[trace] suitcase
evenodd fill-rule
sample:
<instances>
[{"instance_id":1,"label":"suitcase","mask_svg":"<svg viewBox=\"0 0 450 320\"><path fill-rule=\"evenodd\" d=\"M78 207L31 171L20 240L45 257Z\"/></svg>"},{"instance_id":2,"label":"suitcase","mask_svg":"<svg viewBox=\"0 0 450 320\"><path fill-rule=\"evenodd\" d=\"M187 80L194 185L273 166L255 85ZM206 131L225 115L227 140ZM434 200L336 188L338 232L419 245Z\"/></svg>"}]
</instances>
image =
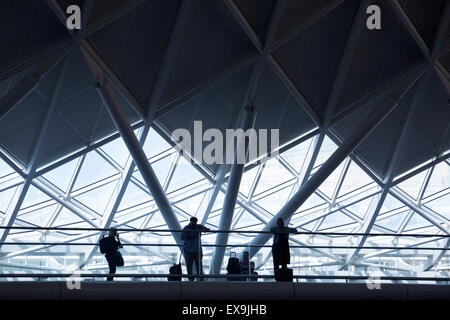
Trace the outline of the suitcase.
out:
<instances>
[{"instance_id":1,"label":"suitcase","mask_svg":"<svg viewBox=\"0 0 450 320\"><path fill-rule=\"evenodd\" d=\"M230 252L230 256L228 260L227 269L226 267L227 273L227 274L231 275L232 274L240 274L240 266L238 258L236 257L236 253L234 252ZM240 281L240 278L235 278L231 277L226 279L229 281Z\"/></svg>"},{"instance_id":2,"label":"suitcase","mask_svg":"<svg viewBox=\"0 0 450 320\"><path fill-rule=\"evenodd\" d=\"M181 281L182 279L182 277L180 276L182 273L181 263L177 264L172 265L169 269L169 273L173 276L168 276L168 281Z\"/></svg>"},{"instance_id":3,"label":"suitcase","mask_svg":"<svg viewBox=\"0 0 450 320\"><path fill-rule=\"evenodd\" d=\"M279 282L293 282L293 270L289 268L282 268L275 272L275 280Z\"/></svg>"},{"instance_id":4,"label":"suitcase","mask_svg":"<svg viewBox=\"0 0 450 320\"><path fill-rule=\"evenodd\" d=\"M182 279L181 274L182 276L181 256L182 258L183 252L181 252L180 257L178 262L180 263L176 264L173 264L169 269L169 273L172 275L167 277L168 279L168 281L181 281Z\"/></svg>"}]
</instances>

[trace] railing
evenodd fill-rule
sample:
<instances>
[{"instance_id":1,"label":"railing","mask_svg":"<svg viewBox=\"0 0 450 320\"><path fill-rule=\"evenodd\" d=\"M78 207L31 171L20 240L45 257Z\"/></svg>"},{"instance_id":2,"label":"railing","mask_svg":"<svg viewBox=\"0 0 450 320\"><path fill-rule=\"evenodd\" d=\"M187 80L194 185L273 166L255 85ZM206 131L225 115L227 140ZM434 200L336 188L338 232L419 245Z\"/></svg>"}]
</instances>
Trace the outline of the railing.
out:
<instances>
[{"instance_id":1,"label":"railing","mask_svg":"<svg viewBox=\"0 0 450 320\"><path fill-rule=\"evenodd\" d=\"M4 229L15 230L36 230L59 231L108 231L115 230L119 232L151 232L158 233L165 232L169 233L178 232L186 232L182 230L159 229L119 228L93 228L57 227L40 227L4 226L0 226L0 230ZM305 232L302 231L298 232L292 232L291 235L313 235L336 236L352 236L389 237L429 237L450 238L450 234L444 234L440 235L432 234L424 234L404 233L400 234L392 233L360 233L338 232ZM206 232L204 231L189 230L189 232L212 233L234 233L257 234L273 234L268 231L240 230L211 230Z\"/></svg>"},{"instance_id":2,"label":"railing","mask_svg":"<svg viewBox=\"0 0 450 320\"><path fill-rule=\"evenodd\" d=\"M34 278L39 279L56 278L67 279L90 278L105 278L110 276L116 278L140 278L144 279L149 278L162 278L173 277L173 274L155 274L119 273L115 274L103 273L63 273L59 274L53 273L27 274L23 273L9 274L0 274L0 278ZM175 275L176 277L187 278L214 279L240 280L244 278L253 279L274 279L274 275L263 275L233 274L228 275L220 274L214 274L194 275L183 274L179 275ZM352 281L361 280L365 281L375 279L374 275L294 275L293 277L297 282L301 279L322 280L327 279ZM376 281L407 281L448 282L450 281L450 277L410 277L406 276L402 277L396 276L376 276Z\"/></svg>"},{"instance_id":3,"label":"railing","mask_svg":"<svg viewBox=\"0 0 450 320\"><path fill-rule=\"evenodd\" d=\"M387 245L377 246L335 245L291 244L290 249L323 249L348 250L383 250L402 251L420 250L434 252L438 251L447 253L450 248L444 247L424 246L426 243L444 239L450 239L450 234L380 233L320 232L300 232L292 232L290 236L304 235L308 236L357 237L365 236L372 237L415 238L429 239L428 241L400 246L391 246ZM0 229L22 230L26 232L41 231L57 231L106 232L114 229L123 234L132 233L148 234L153 233L165 233L184 232L180 230L156 229L107 228L42 227L0 226ZM108 277L107 273L86 273L78 274L54 273L0 273L0 278L27 278L31 279L66 278L74 277L95 279ZM353 281L370 279L371 275L351 274L302 274L293 276L295 280L338 280ZM76 246L94 247L99 244L92 242L51 242L41 241L37 242L29 241L0 241L0 246ZM256 280L260 279L267 280L275 279L273 275L263 274L259 275L245 274L232 275L216 274L190 275L182 274L182 278L190 277L206 279L243 279ZM424 276L401 276L383 275L377 276L377 280L396 281L433 281L446 282L450 281L447 273L441 272L438 277ZM147 273L119 273L114 275L115 278L148 279L167 278L171 274ZM216 245L207 243L201 246L206 248L223 247L232 248L271 248L272 246L267 244L261 245L237 244ZM175 243L128 243L122 242L123 247L181 247ZM206 234L217 233L249 234L272 233L265 231L242 230L209 230ZM386 269L386 264L379 267ZM22 268L17 264L14 268ZM202 232L192 230L188 232ZM126 267L139 267L131 265ZM41 254L46 256L46 251ZM302 268L294 266L294 269ZM92 234L86 236L96 236ZM169 260L166 264L170 264Z\"/></svg>"}]
</instances>

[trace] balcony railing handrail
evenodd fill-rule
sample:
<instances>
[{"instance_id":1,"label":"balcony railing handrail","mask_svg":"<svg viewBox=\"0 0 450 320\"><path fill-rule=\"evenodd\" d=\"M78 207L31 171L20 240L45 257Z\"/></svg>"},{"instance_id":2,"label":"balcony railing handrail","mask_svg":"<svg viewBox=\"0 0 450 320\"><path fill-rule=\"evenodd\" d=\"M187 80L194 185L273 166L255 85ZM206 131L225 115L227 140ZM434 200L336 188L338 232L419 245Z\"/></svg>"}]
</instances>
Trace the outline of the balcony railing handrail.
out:
<instances>
[{"instance_id":1,"label":"balcony railing handrail","mask_svg":"<svg viewBox=\"0 0 450 320\"><path fill-rule=\"evenodd\" d=\"M13 230L35 230L58 231L105 231L116 230L119 232L143 232L158 233L165 232L169 233L178 232L186 232L182 230L162 229L147 229L115 228L93 228L57 227L35 227L13 226L0 226L0 230L4 229ZM401 234L391 233L361 233L339 232L313 232L299 231L297 232L289 232L293 235L312 235L335 236L353 236L382 237L429 237L450 238L450 234L412 234L405 233ZM273 234L268 231L240 230L213 230L207 231L193 230L189 230L189 232L214 233L236 233L243 234L241 233L254 234Z\"/></svg>"},{"instance_id":2,"label":"balcony railing handrail","mask_svg":"<svg viewBox=\"0 0 450 320\"><path fill-rule=\"evenodd\" d=\"M319 249L359 249L382 250L409 250L448 251L450 248L444 247L417 247L421 244L416 245L412 245L408 247L380 246L354 246L338 245L334 246L330 245L290 245L290 248ZM0 246L7 245L32 245L39 246L37 245L62 246L91 246L98 245L98 243L79 242L79 243L50 242L49 242L0 242ZM230 244L226 245L208 244L202 244L202 247L222 247L239 248L237 247L246 248L272 248L272 245L260 245ZM122 243L123 246L127 246L136 247L140 246L157 247L182 247L182 245L175 244L153 243Z\"/></svg>"},{"instance_id":3,"label":"balcony railing handrail","mask_svg":"<svg viewBox=\"0 0 450 320\"><path fill-rule=\"evenodd\" d=\"M118 273L114 274L104 273L39 273L34 274L24 273L11 274L4 273L0 273L0 278L69 278L73 279L82 278L104 278L110 276L117 278L162 278L173 277L173 274L159 274L151 273L147 274L131 273ZM377 281L381 280L402 281L450 281L450 277L435 277L389 276L378 275L374 273L373 274L361 275L293 275L293 279L324 279L347 280L374 280L376 276ZM185 278L200 278L207 279L216 278L221 279L234 278L239 279L243 278L270 279L274 279L275 275L263 275L241 274L205 274L201 275L191 274L182 274L175 276Z\"/></svg>"}]
</instances>

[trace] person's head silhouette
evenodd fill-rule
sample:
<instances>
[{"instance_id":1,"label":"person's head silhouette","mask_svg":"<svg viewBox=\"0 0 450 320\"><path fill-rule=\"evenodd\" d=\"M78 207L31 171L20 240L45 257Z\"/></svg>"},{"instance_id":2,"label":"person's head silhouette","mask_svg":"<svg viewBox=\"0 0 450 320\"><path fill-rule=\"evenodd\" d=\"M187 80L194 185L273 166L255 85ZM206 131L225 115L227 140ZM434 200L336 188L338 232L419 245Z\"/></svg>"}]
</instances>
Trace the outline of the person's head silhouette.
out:
<instances>
[{"instance_id":1,"label":"person's head silhouette","mask_svg":"<svg viewBox=\"0 0 450 320\"><path fill-rule=\"evenodd\" d=\"M244 251L243 254L243 260L244 262L248 262L249 258L249 253L248 251Z\"/></svg>"},{"instance_id":2,"label":"person's head silhouette","mask_svg":"<svg viewBox=\"0 0 450 320\"><path fill-rule=\"evenodd\" d=\"M191 217L190 219L190 223L192 226L196 226L197 224L198 219L195 217Z\"/></svg>"},{"instance_id":3,"label":"person's head silhouette","mask_svg":"<svg viewBox=\"0 0 450 320\"><path fill-rule=\"evenodd\" d=\"M118 235L117 228L113 228L115 227L111 228L110 228L109 232L109 236L113 237Z\"/></svg>"},{"instance_id":4,"label":"person's head silhouette","mask_svg":"<svg viewBox=\"0 0 450 320\"><path fill-rule=\"evenodd\" d=\"M282 218L278 218L277 221L277 225L280 227L284 227L284 222Z\"/></svg>"}]
</instances>

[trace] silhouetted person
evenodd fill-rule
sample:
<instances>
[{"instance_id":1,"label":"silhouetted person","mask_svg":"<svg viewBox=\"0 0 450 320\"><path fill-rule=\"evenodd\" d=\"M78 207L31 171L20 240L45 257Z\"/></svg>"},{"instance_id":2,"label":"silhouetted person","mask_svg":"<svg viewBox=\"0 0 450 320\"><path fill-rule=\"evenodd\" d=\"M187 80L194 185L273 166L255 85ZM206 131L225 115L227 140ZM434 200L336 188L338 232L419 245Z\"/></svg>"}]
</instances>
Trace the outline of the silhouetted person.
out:
<instances>
[{"instance_id":1,"label":"silhouetted person","mask_svg":"<svg viewBox=\"0 0 450 320\"><path fill-rule=\"evenodd\" d=\"M240 266L241 274L249 274L256 275L259 273L255 272L255 264L253 261L249 261L249 253L248 251L244 251L242 256L242 260L238 263L240 263ZM252 278L249 280L253 281L257 281L257 279L256 278ZM246 278L242 278L243 281L245 281L248 279Z\"/></svg>"},{"instance_id":2,"label":"silhouetted person","mask_svg":"<svg viewBox=\"0 0 450 320\"><path fill-rule=\"evenodd\" d=\"M200 275L203 273L202 266L202 259L201 236L201 232L206 231L210 231L210 229L200 224L197 224L198 219L195 217L191 217L190 222L187 226L183 228L181 238L184 242L183 251L186 263L187 271L189 275L193 275L193 265L195 262L196 268L196 274ZM194 281L194 277L187 277L190 281Z\"/></svg>"},{"instance_id":3,"label":"silhouetted person","mask_svg":"<svg viewBox=\"0 0 450 320\"><path fill-rule=\"evenodd\" d=\"M270 232L274 234L273 239L272 251L274 267L274 275L278 272L280 264L285 270L290 262L290 255L288 237L289 239L289 233L293 233L297 231L295 228L284 227L284 222L282 218L278 218L277 221L277 226L271 228Z\"/></svg>"},{"instance_id":4,"label":"silhouetted person","mask_svg":"<svg viewBox=\"0 0 450 320\"><path fill-rule=\"evenodd\" d=\"M109 269L109 274L116 274L116 266L123 266L124 264L123 258L118 249L123 247L119 239L119 236L116 228L111 228L109 232L109 236L104 238L100 240L100 251L105 254L108 263ZM113 276L107 277L107 281L113 281Z\"/></svg>"}]
</instances>

